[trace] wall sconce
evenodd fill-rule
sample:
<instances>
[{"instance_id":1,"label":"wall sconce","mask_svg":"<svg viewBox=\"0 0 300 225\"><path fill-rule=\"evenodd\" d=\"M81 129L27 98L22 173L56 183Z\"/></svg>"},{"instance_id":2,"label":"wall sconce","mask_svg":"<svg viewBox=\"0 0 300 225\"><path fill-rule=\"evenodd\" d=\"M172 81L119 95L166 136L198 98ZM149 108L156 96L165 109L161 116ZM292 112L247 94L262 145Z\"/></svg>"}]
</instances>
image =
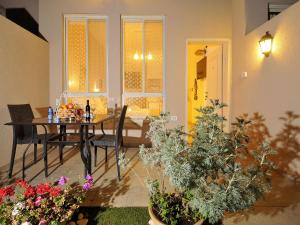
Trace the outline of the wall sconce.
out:
<instances>
[{"instance_id":1,"label":"wall sconce","mask_svg":"<svg viewBox=\"0 0 300 225\"><path fill-rule=\"evenodd\" d=\"M267 57L269 56L272 50L272 47L273 37L269 32L268 30L265 35L260 39L259 43L261 52Z\"/></svg>"}]
</instances>

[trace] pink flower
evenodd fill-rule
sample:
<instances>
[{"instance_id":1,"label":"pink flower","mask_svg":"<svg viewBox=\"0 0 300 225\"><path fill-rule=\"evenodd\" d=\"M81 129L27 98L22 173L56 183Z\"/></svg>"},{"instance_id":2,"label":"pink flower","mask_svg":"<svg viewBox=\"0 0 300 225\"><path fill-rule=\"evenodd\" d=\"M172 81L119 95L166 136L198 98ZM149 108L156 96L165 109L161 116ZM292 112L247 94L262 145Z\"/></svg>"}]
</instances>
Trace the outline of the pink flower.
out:
<instances>
[{"instance_id":1,"label":"pink flower","mask_svg":"<svg viewBox=\"0 0 300 225\"><path fill-rule=\"evenodd\" d=\"M87 190L91 189L92 185L90 182L86 182L83 186L83 190L87 191Z\"/></svg>"},{"instance_id":2,"label":"pink flower","mask_svg":"<svg viewBox=\"0 0 300 225\"><path fill-rule=\"evenodd\" d=\"M61 186L66 184L68 180L68 178L64 176L61 176L58 181L58 184L61 185Z\"/></svg>"},{"instance_id":3,"label":"pink flower","mask_svg":"<svg viewBox=\"0 0 300 225\"><path fill-rule=\"evenodd\" d=\"M88 183L93 183L93 177L91 175L87 175L85 178Z\"/></svg>"},{"instance_id":4,"label":"pink flower","mask_svg":"<svg viewBox=\"0 0 300 225\"><path fill-rule=\"evenodd\" d=\"M40 196L38 197L37 197L34 203L35 206L38 207L42 204L41 203L42 197Z\"/></svg>"},{"instance_id":5,"label":"pink flower","mask_svg":"<svg viewBox=\"0 0 300 225\"><path fill-rule=\"evenodd\" d=\"M39 223L38 225L47 225L47 221L43 219L42 219Z\"/></svg>"}]
</instances>

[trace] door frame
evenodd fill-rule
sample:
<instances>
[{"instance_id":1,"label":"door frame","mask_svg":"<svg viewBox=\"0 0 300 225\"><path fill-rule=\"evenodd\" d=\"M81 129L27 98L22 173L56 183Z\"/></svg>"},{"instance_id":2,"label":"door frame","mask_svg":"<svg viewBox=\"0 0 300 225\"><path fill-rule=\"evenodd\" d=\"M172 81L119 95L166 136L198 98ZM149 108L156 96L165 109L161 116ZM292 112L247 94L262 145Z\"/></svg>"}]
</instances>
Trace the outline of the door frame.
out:
<instances>
[{"instance_id":1,"label":"door frame","mask_svg":"<svg viewBox=\"0 0 300 225\"><path fill-rule=\"evenodd\" d=\"M230 125L232 120L231 116L232 108L232 90L231 92L232 84L232 47L231 40L229 39L205 38L207 39L195 38L187 38L185 48L185 131L188 132L188 74L188 43L207 43L209 46L209 43L219 44L222 45L222 82L223 83L222 88L223 102L227 104L227 109L224 115L227 119L225 123L225 130L230 130Z\"/></svg>"}]
</instances>

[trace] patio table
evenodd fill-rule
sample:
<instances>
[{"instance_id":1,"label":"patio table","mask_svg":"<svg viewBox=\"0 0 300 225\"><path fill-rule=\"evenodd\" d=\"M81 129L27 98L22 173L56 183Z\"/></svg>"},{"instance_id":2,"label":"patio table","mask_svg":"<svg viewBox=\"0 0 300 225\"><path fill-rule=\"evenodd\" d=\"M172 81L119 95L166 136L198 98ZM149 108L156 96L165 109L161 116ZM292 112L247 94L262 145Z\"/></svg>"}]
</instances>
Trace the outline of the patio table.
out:
<instances>
[{"instance_id":1,"label":"patio table","mask_svg":"<svg viewBox=\"0 0 300 225\"><path fill-rule=\"evenodd\" d=\"M92 126L94 130L95 126L100 124L102 132L104 135L103 122L114 118L114 115L102 114L104 115L95 115L93 119L87 120L86 119L76 120L58 119L48 120L48 118L35 118L31 120L19 122L11 122L4 124L12 126L23 125L42 126L44 129L46 135L47 134L47 126L55 125L60 127L60 132L58 136L53 140L46 140L46 136L45 134L45 140L46 145L51 143L58 144L67 142L66 137L67 133L66 132L66 127L72 125L80 127L79 134L80 138L78 142L80 149L81 158L84 164L85 171L85 175L87 174L91 174L92 170L91 169L91 153L90 149L89 140L94 134L94 132L91 135L89 132L89 127ZM48 177L48 169L45 165L45 173ZM23 163L24 165L24 160L27 149L26 149L23 156ZM46 150L44 148L44 158L47 153L47 147Z\"/></svg>"}]
</instances>

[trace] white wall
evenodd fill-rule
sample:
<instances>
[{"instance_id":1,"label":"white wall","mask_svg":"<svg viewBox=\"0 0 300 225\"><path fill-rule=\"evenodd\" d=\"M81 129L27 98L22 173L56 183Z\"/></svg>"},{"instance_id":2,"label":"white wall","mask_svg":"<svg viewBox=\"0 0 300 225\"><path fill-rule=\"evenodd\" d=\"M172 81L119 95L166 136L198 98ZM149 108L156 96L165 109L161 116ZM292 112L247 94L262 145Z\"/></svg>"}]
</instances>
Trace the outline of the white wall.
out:
<instances>
[{"instance_id":1,"label":"white wall","mask_svg":"<svg viewBox=\"0 0 300 225\"><path fill-rule=\"evenodd\" d=\"M292 4L298 1L299 0L245 0L246 5L245 10L246 8L246 28L245 32L248 33L264 23L268 20L268 3L285 3Z\"/></svg>"},{"instance_id":2,"label":"white wall","mask_svg":"<svg viewBox=\"0 0 300 225\"><path fill-rule=\"evenodd\" d=\"M0 15L0 80L1 78L0 87L0 167L8 163L10 159L12 140L12 127L5 126L4 123L11 122L7 108L7 104L19 104L30 103L33 109L36 107L44 107L49 105L49 50L48 43L44 41L7 19ZM17 159L22 153L22 149L26 146L19 146L17 150Z\"/></svg>"},{"instance_id":3,"label":"white wall","mask_svg":"<svg viewBox=\"0 0 300 225\"><path fill-rule=\"evenodd\" d=\"M232 93L234 115L238 115L242 113L260 112L266 116L270 127L273 133L281 129L277 119L284 114L288 109L298 113L300 112L300 75L299 71L300 59L299 55L300 47L300 41L299 37L300 33L300 1L282 13L245 36L243 32L245 25L242 21L244 16L243 10L244 6L243 2L239 0L233 0L233 62L233 95ZM267 30L274 36L274 45L273 51L269 57L264 57L260 54L258 41L264 35ZM241 78L242 72L248 72L248 79Z\"/></svg>"},{"instance_id":4,"label":"white wall","mask_svg":"<svg viewBox=\"0 0 300 225\"><path fill-rule=\"evenodd\" d=\"M185 48L187 38L231 38L231 1L227 0L139 0L53 0L40 0L39 6L40 10L39 13L40 31L50 43L50 101L53 105L56 98L60 95L63 85L63 13L92 13L101 15L105 15L109 17L108 27L109 37L109 93L110 97L120 98L121 77L120 70L120 15L166 15L166 108L174 115L178 116L178 121L183 125L185 120L185 65L186 61Z\"/></svg>"},{"instance_id":5,"label":"white wall","mask_svg":"<svg viewBox=\"0 0 300 225\"><path fill-rule=\"evenodd\" d=\"M283 123L279 118L285 115L286 111L291 111L296 114L300 115L300 59L299 55L300 49L300 2L295 4L280 14L251 32L247 35L244 35L245 21L244 9L245 9L244 1L237 0L233 0L233 91L232 95L233 109L233 116L237 116L245 113L253 114L251 113L258 112L266 118L266 124L270 132L273 137L281 132L283 128ZM264 35L267 30L274 36L273 51L269 57L265 57L260 54L258 41ZM248 72L248 78L244 80L241 76L243 72ZM300 119L293 124L300 127ZM296 138L300 142L299 132ZM300 173L300 162L297 166ZM297 153L299 155L299 149L294 149ZM293 149L293 146L288 147Z\"/></svg>"},{"instance_id":6,"label":"white wall","mask_svg":"<svg viewBox=\"0 0 300 225\"><path fill-rule=\"evenodd\" d=\"M27 10L31 15L38 23L39 19L39 0L0 0L0 5L4 6L6 8L26 8Z\"/></svg>"}]
</instances>

